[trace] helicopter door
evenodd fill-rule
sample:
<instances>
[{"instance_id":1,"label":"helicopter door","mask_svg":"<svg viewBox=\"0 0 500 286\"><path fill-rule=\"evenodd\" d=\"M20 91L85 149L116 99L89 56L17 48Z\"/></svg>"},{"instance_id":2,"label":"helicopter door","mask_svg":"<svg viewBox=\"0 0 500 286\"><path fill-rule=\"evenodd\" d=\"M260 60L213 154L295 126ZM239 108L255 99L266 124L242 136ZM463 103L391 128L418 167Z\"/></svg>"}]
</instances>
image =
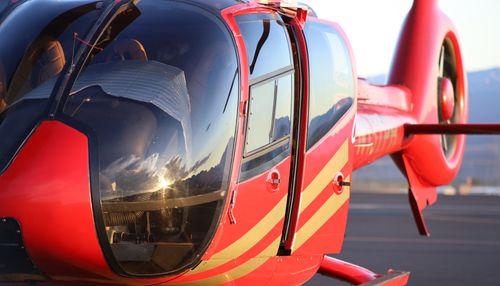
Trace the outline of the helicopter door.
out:
<instances>
[{"instance_id":1,"label":"helicopter door","mask_svg":"<svg viewBox=\"0 0 500 286\"><path fill-rule=\"evenodd\" d=\"M278 250L286 208L289 186L291 162L292 112L295 86L295 72L292 57L290 41L285 24L275 12L269 11L269 13L256 13L240 15L235 17L237 23L244 41L248 59L249 87L248 109L244 137L244 152L240 169L239 182L236 205L234 212L236 222L235 227L241 230L245 237L250 237L245 246L245 250L267 249L258 256L275 256Z\"/></svg>"},{"instance_id":2,"label":"helicopter door","mask_svg":"<svg viewBox=\"0 0 500 286\"><path fill-rule=\"evenodd\" d=\"M323 22L309 18L304 28L304 34L307 46L309 72L309 93L306 99L308 112L307 121L302 124L307 126L305 142L301 143L302 157L298 161L298 176L295 198L300 202L294 204L295 208L289 223L290 230L285 246L292 255L307 255L339 252L343 241L347 217L352 167L352 140L355 109L354 103L355 85L350 49L344 34L336 24Z\"/></svg>"}]
</instances>

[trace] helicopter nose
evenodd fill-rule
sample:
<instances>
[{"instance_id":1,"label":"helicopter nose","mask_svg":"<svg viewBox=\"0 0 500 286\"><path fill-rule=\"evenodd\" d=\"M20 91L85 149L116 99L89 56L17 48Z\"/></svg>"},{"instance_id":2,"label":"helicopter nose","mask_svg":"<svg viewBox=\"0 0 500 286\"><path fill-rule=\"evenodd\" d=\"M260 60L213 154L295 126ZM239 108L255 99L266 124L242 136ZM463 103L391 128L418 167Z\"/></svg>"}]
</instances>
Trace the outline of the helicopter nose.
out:
<instances>
[{"instance_id":1,"label":"helicopter nose","mask_svg":"<svg viewBox=\"0 0 500 286\"><path fill-rule=\"evenodd\" d=\"M87 137L80 132L58 121L44 121L36 129L0 177L0 281L12 282L41 280L61 276L90 276L89 273L101 273L109 269L100 250L92 214L90 194Z\"/></svg>"}]
</instances>

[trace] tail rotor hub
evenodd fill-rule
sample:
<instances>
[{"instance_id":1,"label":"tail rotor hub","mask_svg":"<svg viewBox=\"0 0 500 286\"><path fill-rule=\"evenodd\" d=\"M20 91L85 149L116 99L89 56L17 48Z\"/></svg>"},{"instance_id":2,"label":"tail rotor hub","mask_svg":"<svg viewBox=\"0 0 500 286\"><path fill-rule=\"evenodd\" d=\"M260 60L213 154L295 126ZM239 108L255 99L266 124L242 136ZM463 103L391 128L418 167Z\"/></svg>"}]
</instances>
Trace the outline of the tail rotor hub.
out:
<instances>
[{"instance_id":1,"label":"tail rotor hub","mask_svg":"<svg viewBox=\"0 0 500 286\"><path fill-rule=\"evenodd\" d=\"M453 84L450 79L445 77L441 79L440 94L439 102L440 106L441 114L441 120L448 121L452 119L455 107L455 96Z\"/></svg>"}]
</instances>

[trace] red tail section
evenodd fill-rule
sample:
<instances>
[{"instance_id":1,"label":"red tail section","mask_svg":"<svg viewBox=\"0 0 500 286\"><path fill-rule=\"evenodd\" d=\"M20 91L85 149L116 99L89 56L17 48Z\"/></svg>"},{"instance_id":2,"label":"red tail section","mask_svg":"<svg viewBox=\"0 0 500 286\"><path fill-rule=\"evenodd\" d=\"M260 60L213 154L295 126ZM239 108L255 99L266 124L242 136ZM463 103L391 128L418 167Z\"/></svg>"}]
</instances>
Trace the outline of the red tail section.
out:
<instances>
[{"instance_id":1,"label":"red tail section","mask_svg":"<svg viewBox=\"0 0 500 286\"><path fill-rule=\"evenodd\" d=\"M466 123L468 101L466 76L462 60L459 42L456 31L451 22L439 8L436 0L415 0L403 26L387 86L379 87L360 82L359 110L356 133L357 154L361 154L355 163L356 169L384 155L390 154L399 168L408 179L409 187L409 198L420 233L424 235L428 235L421 213L424 208L436 201L436 187L451 182L457 174L462 160L466 136L449 134L443 135L411 135L404 125L427 124L453 125Z\"/></svg>"}]
</instances>

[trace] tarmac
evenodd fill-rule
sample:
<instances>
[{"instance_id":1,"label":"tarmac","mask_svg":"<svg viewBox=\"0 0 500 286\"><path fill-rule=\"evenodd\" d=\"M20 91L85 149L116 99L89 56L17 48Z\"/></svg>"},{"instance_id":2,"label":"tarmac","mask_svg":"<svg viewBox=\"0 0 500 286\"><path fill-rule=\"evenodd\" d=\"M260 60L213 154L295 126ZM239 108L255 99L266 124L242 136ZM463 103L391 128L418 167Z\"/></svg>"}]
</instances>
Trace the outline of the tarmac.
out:
<instances>
[{"instance_id":1,"label":"tarmac","mask_svg":"<svg viewBox=\"0 0 500 286\"><path fill-rule=\"evenodd\" d=\"M411 271L409 285L444 286L488 285L495 286L500 285L500 196L446 196L440 195L436 204L427 208L424 214L431 237L423 237L418 234L408 202L407 195L395 194L380 194L353 192L351 196L350 210L345 240L341 254L332 256L367 268L377 273L386 273L388 269ZM331 285L351 285L317 274L305 286Z\"/></svg>"}]
</instances>

